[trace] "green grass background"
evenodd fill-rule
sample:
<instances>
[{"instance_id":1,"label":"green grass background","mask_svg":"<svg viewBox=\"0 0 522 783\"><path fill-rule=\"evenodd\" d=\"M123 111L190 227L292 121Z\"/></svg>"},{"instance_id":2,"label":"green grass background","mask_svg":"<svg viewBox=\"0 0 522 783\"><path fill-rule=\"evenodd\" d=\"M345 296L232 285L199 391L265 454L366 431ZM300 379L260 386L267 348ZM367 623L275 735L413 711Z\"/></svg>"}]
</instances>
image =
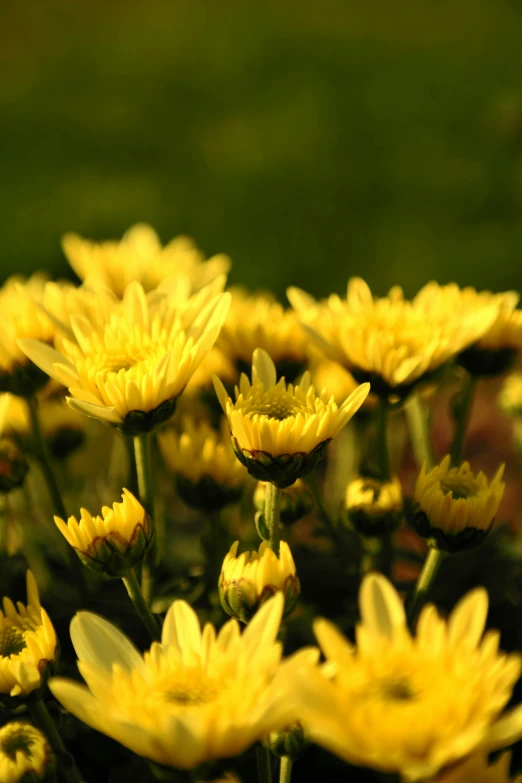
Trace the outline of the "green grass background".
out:
<instances>
[{"instance_id":1,"label":"green grass background","mask_svg":"<svg viewBox=\"0 0 522 783\"><path fill-rule=\"evenodd\" d=\"M177 233L190 233L208 253L228 251L234 263L231 281L272 288L281 295L288 284L298 284L321 295L344 288L348 275L363 274L379 293L400 282L410 294L431 277L498 289L522 288L522 7L520 0L374 0L362 3L337 0L215 0L76 0L0 0L0 206L1 276L43 268L62 275L67 269L58 244L61 234L70 229L95 238L118 236L136 220L151 221L165 241Z\"/></svg>"}]
</instances>

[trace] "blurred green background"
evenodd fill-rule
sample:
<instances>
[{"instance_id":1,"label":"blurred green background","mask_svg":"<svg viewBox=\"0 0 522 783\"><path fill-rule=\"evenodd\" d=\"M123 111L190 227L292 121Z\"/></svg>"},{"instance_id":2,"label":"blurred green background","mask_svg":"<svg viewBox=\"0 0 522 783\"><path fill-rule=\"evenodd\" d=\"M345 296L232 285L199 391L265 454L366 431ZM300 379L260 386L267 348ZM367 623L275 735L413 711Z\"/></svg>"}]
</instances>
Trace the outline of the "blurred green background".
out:
<instances>
[{"instance_id":1,"label":"blurred green background","mask_svg":"<svg viewBox=\"0 0 522 783\"><path fill-rule=\"evenodd\" d=\"M43 268L62 275L67 268L59 247L60 236L70 229L92 238L119 237L134 221L151 221L165 241L177 233L190 233L207 253L228 252L234 261L232 281L273 288L280 296L289 283L323 294L344 289L348 275L363 274L379 293L400 282L410 294L431 277L497 289L522 288L522 4L517 0L371 0L362 4L340 0L147 0L32 1L0 0L0 222L2 249L1 276Z\"/></svg>"}]
</instances>

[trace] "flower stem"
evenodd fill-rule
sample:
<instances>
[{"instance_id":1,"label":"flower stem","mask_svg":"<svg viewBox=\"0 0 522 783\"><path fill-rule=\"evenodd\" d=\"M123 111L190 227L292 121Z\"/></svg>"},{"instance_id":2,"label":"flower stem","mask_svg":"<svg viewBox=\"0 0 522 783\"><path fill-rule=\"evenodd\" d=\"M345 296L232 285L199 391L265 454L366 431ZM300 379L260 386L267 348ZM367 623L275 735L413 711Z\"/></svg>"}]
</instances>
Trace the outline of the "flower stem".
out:
<instances>
[{"instance_id":1,"label":"flower stem","mask_svg":"<svg viewBox=\"0 0 522 783\"><path fill-rule=\"evenodd\" d=\"M269 538L268 545L273 552L279 557L280 538L280 511L282 496L282 490L271 483L267 483L265 505L265 522L269 532Z\"/></svg>"},{"instance_id":2,"label":"flower stem","mask_svg":"<svg viewBox=\"0 0 522 783\"><path fill-rule=\"evenodd\" d=\"M413 452L416 462L420 466L425 462L428 472L434 467L434 461L429 429L429 413L424 401L417 390L412 395L405 407L405 411L410 438Z\"/></svg>"},{"instance_id":3,"label":"flower stem","mask_svg":"<svg viewBox=\"0 0 522 783\"><path fill-rule=\"evenodd\" d=\"M377 431L376 436L377 458L381 481L388 481L390 478L390 466L387 431L388 409L388 404L385 398L381 396L377 410Z\"/></svg>"},{"instance_id":4,"label":"flower stem","mask_svg":"<svg viewBox=\"0 0 522 783\"><path fill-rule=\"evenodd\" d=\"M420 575L417 582L414 594L408 612L408 617L412 625L413 625L422 607L433 584L439 569L445 557L445 552L434 548L430 548Z\"/></svg>"},{"instance_id":5,"label":"flower stem","mask_svg":"<svg viewBox=\"0 0 522 783\"><path fill-rule=\"evenodd\" d=\"M67 515L58 485L51 465L47 447L43 438L39 422L37 406L38 404L36 397L30 397L28 400L33 440L33 444L36 456L38 460L51 498L55 514L61 518L67 521Z\"/></svg>"},{"instance_id":6,"label":"flower stem","mask_svg":"<svg viewBox=\"0 0 522 783\"><path fill-rule=\"evenodd\" d=\"M145 599L141 589L134 569L131 569L122 579L136 611L146 628L151 637L155 641L159 641L161 637L161 630L157 621L150 609Z\"/></svg>"},{"instance_id":7,"label":"flower stem","mask_svg":"<svg viewBox=\"0 0 522 783\"><path fill-rule=\"evenodd\" d=\"M454 404L455 431L450 453L452 465L457 466L460 464L463 454L463 449L469 417L471 410L473 397L475 386L475 376L468 374L458 399Z\"/></svg>"},{"instance_id":8,"label":"flower stem","mask_svg":"<svg viewBox=\"0 0 522 783\"><path fill-rule=\"evenodd\" d=\"M293 763L293 760L288 756L282 756L280 763L280 772L279 783L290 783Z\"/></svg>"},{"instance_id":9,"label":"flower stem","mask_svg":"<svg viewBox=\"0 0 522 783\"><path fill-rule=\"evenodd\" d=\"M134 453L140 501L154 523L154 506L150 451L150 433L142 433L134 437ZM146 602L150 605L153 597L154 581L154 568L156 556L155 536L147 551L142 565L141 582L141 590Z\"/></svg>"},{"instance_id":10,"label":"flower stem","mask_svg":"<svg viewBox=\"0 0 522 783\"><path fill-rule=\"evenodd\" d=\"M28 707L33 720L41 728L57 758L63 776L68 783L83 783L83 777L76 766L73 756L67 751L53 720L45 704L41 699L37 701L28 703Z\"/></svg>"},{"instance_id":11,"label":"flower stem","mask_svg":"<svg viewBox=\"0 0 522 783\"><path fill-rule=\"evenodd\" d=\"M257 767L258 777L258 783L272 783L271 755L269 750L259 743L256 748Z\"/></svg>"}]
</instances>

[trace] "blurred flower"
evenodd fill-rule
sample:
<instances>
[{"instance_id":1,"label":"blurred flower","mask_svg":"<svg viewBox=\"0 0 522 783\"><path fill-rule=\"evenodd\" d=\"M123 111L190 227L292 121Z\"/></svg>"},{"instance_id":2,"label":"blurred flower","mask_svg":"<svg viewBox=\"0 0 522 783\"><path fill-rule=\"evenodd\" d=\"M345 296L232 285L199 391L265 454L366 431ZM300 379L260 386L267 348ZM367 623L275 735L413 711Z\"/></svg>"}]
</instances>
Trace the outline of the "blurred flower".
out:
<instances>
[{"instance_id":1,"label":"blurred flower","mask_svg":"<svg viewBox=\"0 0 522 783\"><path fill-rule=\"evenodd\" d=\"M237 378L237 373L235 368L230 359L225 355L221 349L213 346L204 358L190 379L186 387L185 395L195 395L203 391L211 390L213 395L212 377L215 374L228 384L233 384Z\"/></svg>"},{"instance_id":2,"label":"blurred flower","mask_svg":"<svg viewBox=\"0 0 522 783\"><path fill-rule=\"evenodd\" d=\"M121 503L114 503L112 508L105 505L102 509L102 516L93 516L83 507L80 512L80 522L72 515L66 522L58 517L54 517L56 525L67 541L75 550L82 563L93 570L102 572L112 577L121 577L141 562L154 534L154 528L152 520L132 493L124 488Z\"/></svg>"},{"instance_id":3,"label":"blurred flower","mask_svg":"<svg viewBox=\"0 0 522 783\"><path fill-rule=\"evenodd\" d=\"M315 504L314 498L310 489L306 483L299 478L295 483L283 489L281 494L280 511L280 521L284 524L292 524L311 512ZM268 482L259 481L254 492L254 505L257 511L263 513L265 509L266 499L266 494Z\"/></svg>"},{"instance_id":4,"label":"blurred flower","mask_svg":"<svg viewBox=\"0 0 522 783\"><path fill-rule=\"evenodd\" d=\"M488 757L487 753L476 753L461 763L451 767L447 770L442 770L440 774L434 779L434 783L522 783L522 774L513 779L509 775L511 753L504 753L494 762L488 765Z\"/></svg>"},{"instance_id":5,"label":"blurred flower","mask_svg":"<svg viewBox=\"0 0 522 783\"><path fill-rule=\"evenodd\" d=\"M280 731L270 733L263 741L263 745L267 748L277 757L287 756L294 761L300 757L309 744L306 738L301 723L297 722Z\"/></svg>"},{"instance_id":6,"label":"blurred flower","mask_svg":"<svg viewBox=\"0 0 522 783\"><path fill-rule=\"evenodd\" d=\"M522 417L522 372L514 372L508 376L504 382L498 397L498 401L501 408L505 413L514 417Z\"/></svg>"},{"instance_id":7,"label":"blurred flower","mask_svg":"<svg viewBox=\"0 0 522 783\"><path fill-rule=\"evenodd\" d=\"M98 325L85 318L72 319L72 327L77 343L64 340L61 353L36 340L21 340L20 346L46 373L68 387L71 396L66 399L73 409L116 426L127 434L133 435L153 429L172 415L176 399L182 392L189 379L217 337L229 305L229 296L225 294L214 295L215 287L211 286L193 297L179 301L162 294L147 298L141 285L135 282L126 289L121 305L113 310L104 325Z\"/></svg>"},{"instance_id":8,"label":"blurred flower","mask_svg":"<svg viewBox=\"0 0 522 783\"><path fill-rule=\"evenodd\" d=\"M48 668L55 660L57 653L57 641L55 631L47 614L40 604L37 586L31 571L27 571L27 607L17 601L17 609L8 597L3 598L3 612L0 611L0 702L3 696L25 697L41 687L48 674Z\"/></svg>"},{"instance_id":9,"label":"blurred flower","mask_svg":"<svg viewBox=\"0 0 522 783\"><path fill-rule=\"evenodd\" d=\"M288 689L298 701L302 723L308 737L353 764L401 774L405 781L429 780L442 768L480 749L486 751L509 745L522 735L522 706L502 715L522 668L521 656L498 653L499 632L490 630L483 636L488 606L487 592L481 588L473 590L457 604L447 621L441 619L433 605L423 608L418 622L416 638L412 638L408 630L402 601L391 584L382 575L373 573L364 578L360 591L361 624L356 629L357 647L352 646L328 620L320 619L313 625L327 662L320 668L311 667L297 671L288 682Z\"/></svg>"},{"instance_id":10,"label":"blurred flower","mask_svg":"<svg viewBox=\"0 0 522 783\"><path fill-rule=\"evenodd\" d=\"M239 371L247 371L251 364L253 351L257 348L263 349L270 355L276 366L278 375L284 376L287 381L293 381L304 371L307 358L307 338L300 325L294 312L286 309L268 293L258 293L250 295L242 289L236 288L231 291L232 295L231 308L224 324L217 343L226 356L236 363Z\"/></svg>"},{"instance_id":11,"label":"blurred flower","mask_svg":"<svg viewBox=\"0 0 522 783\"><path fill-rule=\"evenodd\" d=\"M36 783L52 777L55 765L55 759L44 735L30 724L18 721L14 721L0 728L0 780L4 783Z\"/></svg>"},{"instance_id":12,"label":"blurred flower","mask_svg":"<svg viewBox=\"0 0 522 783\"><path fill-rule=\"evenodd\" d=\"M348 370L336 361L331 360L318 355L318 351L312 351L312 358L310 369L312 381L316 389L321 389L326 388L331 395L333 395L335 402L339 405L358 387L358 383ZM362 405L362 409L372 409L376 407L377 403L377 397L370 392Z\"/></svg>"},{"instance_id":13,"label":"blurred flower","mask_svg":"<svg viewBox=\"0 0 522 783\"><path fill-rule=\"evenodd\" d=\"M29 468L27 461L19 449L17 445L12 439L4 438L0 438L0 493L7 493L23 484Z\"/></svg>"},{"instance_id":14,"label":"blurred flower","mask_svg":"<svg viewBox=\"0 0 522 783\"><path fill-rule=\"evenodd\" d=\"M402 291L398 286L392 288L386 297L374 298L367 284L361 278L351 278L348 283L347 296L345 300L333 294L326 302L318 302L299 288L288 289L288 298L308 331L326 356L338 362L351 372L358 381L370 381L373 393L381 395L405 397L417 381L426 381L428 376L482 336L489 329L497 314L497 305L489 304L465 314L453 314L445 310L443 297L430 299L431 308L427 307L422 289L411 303L404 299Z\"/></svg>"},{"instance_id":15,"label":"blurred flower","mask_svg":"<svg viewBox=\"0 0 522 783\"><path fill-rule=\"evenodd\" d=\"M395 477L388 481L383 481L369 477L358 477L349 482L345 493L343 507L348 520L355 528L359 534L372 537L382 535L396 529L402 521L403 509L403 500L402 489L399 479Z\"/></svg>"},{"instance_id":16,"label":"blurred flower","mask_svg":"<svg viewBox=\"0 0 522 783\"><path fill-rule=\"evenodd\" d=\"M288 543L281 541L279 557L269 548L267 542L262 541L258 552L252 551L237 555L239 541L235 541L224 560L219 581L219 591L222 607L230 615L247 624L259 608L277 592L281 592L285 598L284 612L285 616L291 613L297 604L300 592L300 584L296 572L295 564Z\"/></svg>"},{"instance_id":17,"label":"blurred flower","mask_svg":"<svg viewBox=\"0 0 522 783\"><path fill-rule=\"evenodd\" d=\"M441 463L428 472L425 463L422 467L415 486L412 521L418 533L429 541L430 545L447 551L455 551L479 544L490 530L502 499L505 486L503 481L504 465L499 468L490 483L482 471L475 477L468 462L463 462L457 467L450 467L450 456L446 455Z\"/></svg>"},{"instance_id":18,"label":"blurred flower","mask_svg":"<svg viewBox=\"0 0 522 783\"><path fill-rule=\"evenodd\" d=\"M237 500L241 494L244 482L247 476L246 470L238 461L231 446L228 428L224 419L220 434L204 421L197 422L193 418L186 416L181 423L181 434L171 428L160 431L158 438L159 446L168 469L177 476L177 485L180 495L189 505L199 508L219 508Z\"/></svg>"},{"instance_id":19,"label":"blurred flower","mask_svg":"<svg viewBox=\"0 0 522 783\"><path fill-rule=\"evenodd\" d=\"M199 290L230 269L230 259L222 253L207 260L191 238L179 235L163 247L156 232L150 225L139 223L130 228L119 241L92 242L72 233L65 234L62 241L63 250L71 266L79 277L90 285L106 287L119 297L123 297L127 286L134 281L140 282L146 291L154 289L167 277L184 275L188 277L193 291Z\"/></svg>"},{"instance_id":20,"label":"blurred flower","mask_svg":"<svg viewBox=\"0 0 522 783\"><path fill-rule=\"evenodd\" d=\"M316 656L314 650L302 652L280 666L281 646L276 640L283 609L283 597L279 594L263 606L241 636L236 619L228 621L217 634L212 624L206 624L202 632L196 613L185 601L173 602L165 618L161 643L155 643L143 657L119 630L97 615L80 611L71 622L71 636L79 661L78 666L89 688L64 679L53 679L50 685L53 694L73 714L97 730L111 737L140 755L164 765L190 770L208 760L238 755L270 731L282 727L294 719L292 707L278 698L281 679Z\"/></svg>"},{"instance_id":21,"label":"blurred flower","mask_svg":"<svg viewBox=\"0 0 522 783\"><path fill-rule=\"evenodd\" d=\"M237 457L243 463L254 478L273 483L283 489L314 469L329 442L355 414L368 394L369 384L360 385L339 408L325 389L317 397L314 387L310 385L310 373L305 371L299 386L287 385L283 377L277 382L275 365L266 352L257 348L253 353L252 384L243 373L235 392L236 402L232 401L220 380L216 376L214 381L216 392L222 407L227 416Z\"/></svg>"},{"instance_id":22,"label":"blurred flower","mask_svg":"<svg viewBox=\"0 0 522 783\"><path fill-rule=\"evenodd\" d=\"M48 377L20 350L17 340L22 339L33 339L48 344L52 342L55 334L55 326L40 306L46 281L42 275L36 274L27 280L17 276L8 278L0 290L0 311L2 315L0 322L0 391L8 392L25 397L33 396L35 392L47 383Z\"/></svg>"}]
</instances>

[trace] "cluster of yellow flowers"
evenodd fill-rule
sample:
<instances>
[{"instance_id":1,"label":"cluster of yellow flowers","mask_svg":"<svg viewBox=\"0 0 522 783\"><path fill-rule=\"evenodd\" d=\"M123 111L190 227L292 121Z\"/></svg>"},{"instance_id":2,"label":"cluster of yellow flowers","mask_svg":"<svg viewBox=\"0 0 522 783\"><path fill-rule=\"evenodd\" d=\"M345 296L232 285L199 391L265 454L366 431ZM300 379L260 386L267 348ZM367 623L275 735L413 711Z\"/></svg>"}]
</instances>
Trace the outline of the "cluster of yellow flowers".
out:
<instances>
[{"instance_id":1,"label":"cluster of yellow flowers","mask_svg":"<svg viewBox=\"0 0 522 783\"><path fill-rule=\"evenodd\" d=\"M70 233L63 238L63 251L83 284L59 283L41 277L9 280L0 291L3 318L0 330L0 498L3 510L38 463L54 506L56 527L76 555L67 566L80 602L103 578L121 579L153 644L143 655L117 627L93 612L77 611L69 630L85 685L52 675L59 647L51 620L41 605L33 572L27 571L27 607L6 597L0 615L0 702L10 711L27 707L34 724L15 720L0 729L0 782L52 779L56 766L70 783L82 780L44 704L49 690L68 712L151 762L206 777L218 772L207 764L237 757L257 742L259 783L269 783L273 756L280 756L280 782L289 783L293 761L314 741L350 764L400 776L403 781L508 783L510 753L490 765L487 754L522 739L522 706L507 709L522 668L521 654L499 652L499 631L485 630L489 594L476 586L444 618L428 599L443 559L483 543L497 517L505 489L503 464L491 480L462 458L474 389L482 377L507 376L499 405L513 417L522 419L522 385L518 374L508 375L522 351L522 320L516 293L495 294L430 282L409 301L398 286L376 298L362 279L351 278L345 299L335 295L321 302L295 287L288 290L289 310L267 294L225 289L230 260L222 254L207 260L190 238L178 236L164 247L152 227L137 224L119 241L95 243ZM360 578L358 622L344 618L351 642L326 618L312 623L317 643L283 657L284 625L295 611L304 624L315 607L301 600L291 525L314 511L334 553L343 561L343 569ZM52 461L65 460L89 438L84 416L105 423L115 443L127 443L131 466L121 500L92 513L81 507L78 519L67 512ZM156 581L167 567L157 489L170 486L174 475L177 496L169 495L175 515L184 505L208 525L202 539L207 563L194 606L179 597L157 603ZM395 537L405 521L427 542L428 553L418 580L404 600L392 583ZM455 431L451 452L436 463L431 454L427 401L442 384L461 384L453 403ZM401 454L391 436L404 412L419 467L411 497L401 476ZM314 472L331 443L364 406L351 429L354 471L345 476L342 450L317 482ZM328 491L335 468L343 480L335 519ZM354 553L355 568L344 561L347 544ZM341 436L337 449L349 448Z\"/></svg>"}]
</instances>

